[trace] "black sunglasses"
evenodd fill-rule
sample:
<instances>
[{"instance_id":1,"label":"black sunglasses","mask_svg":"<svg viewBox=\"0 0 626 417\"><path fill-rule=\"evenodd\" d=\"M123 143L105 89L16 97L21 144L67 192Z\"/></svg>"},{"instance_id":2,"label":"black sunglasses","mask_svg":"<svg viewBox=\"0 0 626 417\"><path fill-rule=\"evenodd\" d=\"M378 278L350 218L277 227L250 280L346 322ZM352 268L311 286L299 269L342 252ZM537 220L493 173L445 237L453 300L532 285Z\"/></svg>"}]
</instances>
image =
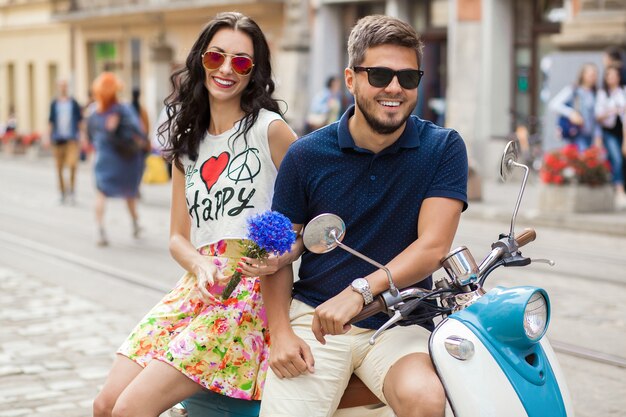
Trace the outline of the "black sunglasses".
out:
<instances>
[{"instance_id":1,"label":"black sunglasses","mask_svg":"<svg viewBox=\"0 0 626 417\"><path fill-rule=\"evenodd\" d=\"M352 68L356 73L365 71L368 75L368 81L371 86L378 88L383 88L389 85L395 76L397 76L400 86L405 89L413 89L417 88L424 73L422 70L410 69L405 69L396 71L386 67L368 67L356 66Z\"/></svg>"}]
</instances>

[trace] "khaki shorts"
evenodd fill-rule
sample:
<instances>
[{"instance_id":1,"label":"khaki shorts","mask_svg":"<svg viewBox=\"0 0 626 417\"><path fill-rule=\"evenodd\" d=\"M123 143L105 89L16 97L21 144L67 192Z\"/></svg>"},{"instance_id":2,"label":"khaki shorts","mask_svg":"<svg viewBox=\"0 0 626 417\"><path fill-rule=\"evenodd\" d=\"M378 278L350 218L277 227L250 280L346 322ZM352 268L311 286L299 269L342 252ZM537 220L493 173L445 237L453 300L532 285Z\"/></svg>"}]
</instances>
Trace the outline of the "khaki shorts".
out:
<instances>
[{"instance_id":1,"label":"khaki shorts","mask_svg":"<svg viewBox=\"0 0 626 417\"><path fill-rule=\"evenodd\" d=\"M375 346L371 346L368 342L374 331L353 326L345 335L325 336L326 345L320 344L315 338L311 330L314 308L294 299L291 304L290 311L291 324L296 334L310 346L315 362L315 373L301 375L295 378L280 379L269 369L261 405L260 417L331 417L338 405L352 373L356 374L363 382L381 401L386 403L383 393L383 382L388 371L399 359L409 354L419 352L428 353L429 331L417 325L404 327L397 326L382 333L376 340Z\"/></svg>"},{"instance_id":2,"label":"khaki shorts","mask_svg":"<svg viewBox=\"0 0 626 417\"><path fill-rule=\"evenodd\" d=\"M53 144L53 153L56 160L58 166L63 166L76 167L79 157L79 145L77 140L69 140L61 144Z\"/></svg>"}]
</instances>

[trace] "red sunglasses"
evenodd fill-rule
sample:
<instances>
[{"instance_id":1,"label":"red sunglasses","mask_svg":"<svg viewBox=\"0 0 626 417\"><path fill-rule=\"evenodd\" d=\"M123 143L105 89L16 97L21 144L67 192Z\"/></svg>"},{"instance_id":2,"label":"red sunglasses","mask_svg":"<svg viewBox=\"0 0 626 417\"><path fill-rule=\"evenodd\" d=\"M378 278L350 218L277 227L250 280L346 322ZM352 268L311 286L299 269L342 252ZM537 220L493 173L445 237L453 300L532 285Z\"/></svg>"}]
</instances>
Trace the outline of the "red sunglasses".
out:
<instances>
[{"instance_id":1,"label":"red sunglasses","mask_svg":"<svg viewBox=\"0 0 626 417\"><path fill-rule=\"evenodd\" d=\"M223 64L227 57L231 57L231 66L234 72L240 75L248 75L251 71L254 65L252 60L249 56L230 54L225 52L213 51L205 51L202 55L203 66L209 70L214 70L220 68Z\"/></svg>"}]
</instances>

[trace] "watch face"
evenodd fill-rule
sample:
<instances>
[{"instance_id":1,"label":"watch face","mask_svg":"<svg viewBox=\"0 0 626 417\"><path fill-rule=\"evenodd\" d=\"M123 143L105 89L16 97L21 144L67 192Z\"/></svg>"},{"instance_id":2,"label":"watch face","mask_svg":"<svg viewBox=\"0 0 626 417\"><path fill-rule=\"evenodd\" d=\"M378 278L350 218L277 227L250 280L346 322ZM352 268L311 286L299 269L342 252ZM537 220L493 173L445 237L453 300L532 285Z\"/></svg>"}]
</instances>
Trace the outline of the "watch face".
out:
<instances>
[{"instance_id":1,"label":"watch face","mask_svg":"<svg viewBox=\"0 0 626 417\"><path fill-rule=\"evenodd\" d=\"M356 278L352 283L353 288L354 288L360 292L364 290L369 287L368 281L366 279L362 278Z\"/></svg>"}]
</instances>

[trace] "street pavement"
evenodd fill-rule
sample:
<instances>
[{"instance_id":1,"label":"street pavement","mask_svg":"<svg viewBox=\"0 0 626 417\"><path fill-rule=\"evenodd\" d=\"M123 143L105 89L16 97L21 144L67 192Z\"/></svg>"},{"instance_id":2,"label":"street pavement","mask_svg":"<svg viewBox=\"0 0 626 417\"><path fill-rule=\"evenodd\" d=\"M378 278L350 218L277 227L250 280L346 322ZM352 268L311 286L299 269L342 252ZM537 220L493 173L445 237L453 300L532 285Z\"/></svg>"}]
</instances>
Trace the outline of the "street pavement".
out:
<instances>
[{"instance_id":1,"label":"street pavement","mask_svg":"<svg viewBox=\"0 0 626 417\"><path fill-rule=\"evenodd\" d=\"M103 306L71 293L61 287L48 284L15 270L0 267L0 314L2 321L0 332L0 417L22 416L35 417L86 417L91 415L91 403L108 372L115 349L134 323L127 315L103 308Z\"/></svg>"},{"instance_id":2,"label":"street pavement","mask_svg":"<svg viewBox=\"0 0 626 417\"><path fill-rule=\"evenodd\" d=\"M0 417L24 416L35 417L85 417L91 415L91 402L101 386L108 371L115 350L143 311L158 298L158 291L144 292L141 298L132 293L128 295L138 302L132 314L112 308L116 303L109 302L104 293L102 302L84 298L78 284L75 288L42 280L21 270L0 265L0 411ZM518 224L533 224L560 228L566 230L605 233L626 238L626 212L556 216L536 210L540 185L533 181L527 188L518 219ZM519 186L515 181L505 184L486 178L483 183L483 199L479 202L472 202L462 218L468 219L509 222ZM163 213L169 205L169 186L147 186L143 188L144 219L148 229L158 229L158 242L164 242L166 228L163 224ZM623 378L611 378L606 384L587 394L606 398L605 390L615 389L614 384L623 384ZM624 401L616 392L612 397L612 410L623 409ZM579 372L602 373L606 370L601 366L586 366ZM51 169L51 160L24 160L24 163L45 164ZM580 398L581 407L586 411L578 415L594 416L593 411L584 408L585 398ZM14 156L0 155L0 164L12 163ZM160 213L146 209L146 202ZM565 358L565 364L571 364L572 358ZM610 416L626 415L617 411ZM4 187L0 181L0 195ZM162 248L164 256L167 248Z\"/></svg>"},{"instance_id":3,"label":"street pavement","mask_svg":"<svg viewBox=\"0 0 626 417\"><path fill-rule=\"evenodd\" d=\"M524 193L517 219L518 224L530 224L568 230L618 236L626 236L626 209L618 208L611 212L589 213L552 213L540 210L539 205L540 194L542 190L542 184L540 184L536 173L529 175L529 181ZM483 198L479 201L470 202L469 206L462 218L490 221L510 222L521 183L521 176L516 176L505 183L494 178L484 180L483 187Z\"/></svg>"}]
</instances>

